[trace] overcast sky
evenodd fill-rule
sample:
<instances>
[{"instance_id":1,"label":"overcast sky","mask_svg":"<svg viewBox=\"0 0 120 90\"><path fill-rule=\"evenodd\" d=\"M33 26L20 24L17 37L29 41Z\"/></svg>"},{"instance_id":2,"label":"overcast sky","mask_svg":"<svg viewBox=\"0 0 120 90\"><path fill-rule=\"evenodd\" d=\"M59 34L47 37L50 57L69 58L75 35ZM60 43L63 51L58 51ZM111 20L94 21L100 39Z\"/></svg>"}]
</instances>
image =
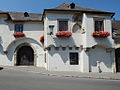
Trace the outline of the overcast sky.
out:
<instances>
[{"instance_id":1,"label":"overcast sky","mask_svg":"<svg viewBox=\"0 0 120 90\"><path fill-rule=\"evenodd\" d=\"M52 8L56 7L61 4L64 3L70 3L74 2L77 5L83 7L95 9L107 11L114 12L116 13L115 18L120 20L120 0L0 0L0 10L7 11L25 12L36 13L40 13L42 14L44 9Z\"/></svg>"}]
</instances>

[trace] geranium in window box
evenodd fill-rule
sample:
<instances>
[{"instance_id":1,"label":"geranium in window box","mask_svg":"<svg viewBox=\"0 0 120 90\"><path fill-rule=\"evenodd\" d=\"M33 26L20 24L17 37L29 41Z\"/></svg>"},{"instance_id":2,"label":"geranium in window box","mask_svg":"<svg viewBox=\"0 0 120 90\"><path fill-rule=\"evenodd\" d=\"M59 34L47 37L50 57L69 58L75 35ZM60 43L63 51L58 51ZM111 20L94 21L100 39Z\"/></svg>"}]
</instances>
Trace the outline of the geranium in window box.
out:
<instances>
[{"instance_id":1,"label":"geranium in window box","mask_svg":"<svg viewBox=\"0 0 120 90\"><path fill-rule=\"evenodd\" d=\"M12 35L15 37L25 37L25 34L22 32L16 32Z\"/></svg>"},{"instance_id":2,"label":"geranium in window box","mask_svg":"<svg viewBox=\"0 0 120 90\"><path fill-rule=\"evenodd\" d=\"M40 42L43 43L44 43L44 36L43 34L40 38Z\"/></svg>"},{"instance_id":3,"label":"geranium in window box","mask_svg":"<svg viewBox=\"0 0 120 90\"><path fill-rule=\"evenodd\" d=\"M110 33L109 32L101 31L96 31L92 33L93 38L94 37L98 37L103 38L110 36Z\"/></svg>"},{"instance_id":4,"label":"geranium in window box","mask_svg":"<svg viewBox=\"0 0 120 90\"><path fill-rule=\"evenodd\" d=\"M56 33L56 36L59 38L68 38L72 36L72 32L68 31L60 31Z\"/></svg>"}]
</instances>

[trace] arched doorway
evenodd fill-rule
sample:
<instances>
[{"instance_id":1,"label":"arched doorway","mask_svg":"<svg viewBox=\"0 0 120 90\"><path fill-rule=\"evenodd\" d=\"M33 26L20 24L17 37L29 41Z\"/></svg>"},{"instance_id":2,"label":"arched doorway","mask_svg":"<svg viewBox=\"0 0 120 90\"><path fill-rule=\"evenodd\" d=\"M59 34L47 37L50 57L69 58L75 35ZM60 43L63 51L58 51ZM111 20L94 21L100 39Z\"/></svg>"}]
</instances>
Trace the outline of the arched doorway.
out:
<instances>
[{"instance_id":1,"label":"arched doorway","mask_svg":"<svg viewBox=\"0 0 120 90\"><path fill-rule=\"evenodd\" d=\"M115 54L116 62L116 72L120 72L120 48L119 48L115 50Z\"/></svg>"},{"instance_id":2,"label":"arched doorway","mask_svg":"<svg viewBox=\"0 0 120 90\"><path fill-rule=\"evenodd\" d=\"M24 46L20 47L17 51L17 55L16 59L17 59L16 65L22 65L29 66L34 65L34 53L33 49L29 46Z\"/></svg>"}]
</instances>

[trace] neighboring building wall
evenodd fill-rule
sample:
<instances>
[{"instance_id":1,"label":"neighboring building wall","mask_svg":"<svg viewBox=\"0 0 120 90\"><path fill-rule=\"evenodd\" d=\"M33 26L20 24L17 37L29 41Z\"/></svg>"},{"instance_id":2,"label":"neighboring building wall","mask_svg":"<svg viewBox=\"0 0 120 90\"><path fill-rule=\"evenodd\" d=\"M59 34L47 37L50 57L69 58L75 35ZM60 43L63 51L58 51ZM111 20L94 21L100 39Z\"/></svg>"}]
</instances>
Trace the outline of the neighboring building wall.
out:
<instances>
[{"instance_id":1,"label":"neighboring building wall","mask_svg":"<svg viewBox=\"0 0 120 90\"><path fill-rule=\"evenodd\" d=\"M45 58L44 53L45 55L44 50L43 47L44 49L44 47L42 43L40 43L40 38L44 33L43 28L43 24L39 22L35 22L37 23L33 22L23 23L23 32L25 35L25 37L21 38L16 38L13 36L14 32L14 23L10 22L8 22L4 21L8 18L6 17L7 18L2 18L1 16L0 21L0 58L1 56L0 61L0 65L5 65L14 66L16 61L15 60L15 52L17 47L22 44L27 43L33 47L34 47L34 48L36 52L34 52L36 60L35 58L35 62L36 66L45 67L44 58L45 60L44 56Z\"/></svg>"},{"instance_id":2,"label":"neighboring building wall","mask_svg":"<svg viewBox=\"0 0 120 90\"><path fill-rule=\"evenodd\" d=\"M120 48L120 38L114 38L115 44L115 49Z\"/></svg>"},{"instance_id":3,"label":"neighboring building wall","mask_svg":"<svg viewBox=\"0 0 120 90\"><path fill-rule=\"evenodd\" d=\"M119 55L120 51L120 37L114 37L115 45L115 72L120 72L120 53Z\"/></svg>"}]
</instances>

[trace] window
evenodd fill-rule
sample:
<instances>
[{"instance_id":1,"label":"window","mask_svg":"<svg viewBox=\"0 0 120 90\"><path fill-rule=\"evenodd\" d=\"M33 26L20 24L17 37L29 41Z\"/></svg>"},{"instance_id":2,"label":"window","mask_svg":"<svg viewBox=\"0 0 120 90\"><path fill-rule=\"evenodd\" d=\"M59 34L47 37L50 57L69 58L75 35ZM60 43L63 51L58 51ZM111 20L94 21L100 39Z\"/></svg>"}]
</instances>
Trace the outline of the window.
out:
<instances>
[{"instance_id":1,"label":"window","mask_svg":"<svg viewBox=\"0 0 120 90\"><path fill-rule=\"evenodd\" d=\"M79 53L70 53L70 65L78 65L79 64L78 59L79 61L78 54Z\"/></svg>"},{"instance_id":2,"label":"window","mask_svg":"<svg viewBox=\"0 0 120 90\"><path fill-rule=\"evenodd\" d=\"M95 31L104 31L104 23L103 19L97 19L93 20L95 21Z\"/></svg>"},{"instance_id":3,"label":"window","mask_svg":"<svg viewBox=\"0 0 120 90\"><path fill-rule=\"evenodd\" d=\"M59 21L59 31L67 31L68 29L68 21Z\"/></svg>"},{"instance_id":4,"label":"window","mask_svg":"<svg viewBox=\"0 0 120 90\"><path fill-rule=\"evenodd\" d=\"M15 24L15 32L23 32L23 24Z\"/></svg>"}]
</instances>

